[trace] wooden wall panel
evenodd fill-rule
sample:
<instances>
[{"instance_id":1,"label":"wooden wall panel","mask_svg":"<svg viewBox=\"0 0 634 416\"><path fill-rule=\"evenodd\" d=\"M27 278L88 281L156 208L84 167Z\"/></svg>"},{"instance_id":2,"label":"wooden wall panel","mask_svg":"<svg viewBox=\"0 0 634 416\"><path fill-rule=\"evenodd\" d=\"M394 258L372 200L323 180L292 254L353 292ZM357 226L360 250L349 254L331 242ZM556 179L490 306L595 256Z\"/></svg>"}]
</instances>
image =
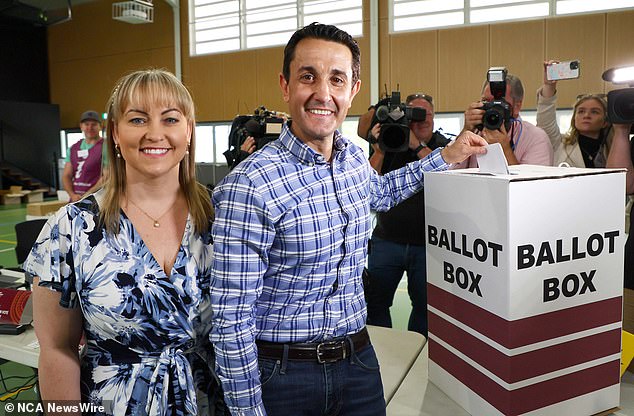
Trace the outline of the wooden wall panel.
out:
<instances>
[{"instance_id":1,"label":"wooden wall panel","mask_svg":"<svg viewBox=\"0 0 634 416\"><path fill-rule=\"evenodd\" d=\"M634 65L634 49L632 46L632 39L634 39L634 10L629 12L611 13L607 13L606 55L605 70L610 68L629 65ZM606 90L617 89L623 88L623 85L614 85L610 83L605 83Z\"/></svg>"},{"instance_id":2,"label":"wooden wall panel","mask_svg":"<svg viewBox=\"0 0 634 416\"><path fill-rule=\"evenodd\" d=\"M634 62L634 51L627 40L634 38L634 11L597 14L406 33L390 35L388 31L388 1L379 3L379 89L383 94L386 82L389 90L399 83L404 95L420 89L434 96L437 110L461 112L478 96L488 66L504 65L521 77L525 85L524 108L534 108L534 91L541 82L541 60L548 58L570 59L579 58L582 62L581 80L560 82L558 86L561 107L569 106L578 93L613 88L603 84L599 76L608 67ZM135 69L150 67L163 67L173 71L173 13L165 1L155 1L155 20L154 24L132 25L111 20L111 3L99 1L73 7L73 21L48 28L51 102L60 105L62 127L77 127L77 115L87 108L102 109L114 83L121 75ZM278 76L282 63L282 47L194 57L189 56L188 4L181 1L181 40L183 80L195 98L198 121L229 121L238 113L249 112L260 105L287 112L278 87ZM369 0L364 0L364 37L357 39L362 51L361 90L348 114L363 114L370 103L370 85Z\"/></svg>"},{"instance_id":3,"label":"wooden wall panel","mask_svg":"<svg viewBox=\"0 0 634 416\"><path fill-rule=\"evenodd\" d=\"M476 26L464 28L440 30L438 34L438 80L439 90L436 111L464 111L470 103L480 98L482 83L485 78L489 62L489 43L488 36L489 30L488 26Z\"/></svg>"},{"instance_id":4,"label":"wooden wall panel","mask_svg":"<svg viewBox=\"0 0 634 416\"><path fill-rule=\"evenodd\" d=\"M120 77L134 70L152 67L165 68L173 72L173 48L167 48L163 50L150 50L120 54L112 56L95 57L78 62L74 61L57 62L49 67L49 74L51 81L51 102L60 105L60 127L65 128L78 128L79 124L78 118L82 112L91 109L100 112L105 112L107 101L116 82Z\"/></svg>"},{"instance_id":5,"label":"wooden wall panel","mask_svg":"<svg viewBox=\"0 0 634 416\"><path fill-rule=\"evenodd\" d=\"M231 120L238 114L245 114L253 111L254 106L248 103L256 103L256 90L257 86L255 73L257 69L256 64L256 51L251 50L240 52L223 54L223 88L222 101L224 104L223 112L221 116L223 120Z\"/></svg>"},{"instance_id":6,"label":"wooden wall panel","mask_svg":"<svg viewBox=\"0 0 634 416\"><path fill-rule=\"evenodd\" d=\"M251 111L258 106L264 105L270 110L288 112L288 108L282 97L282 93L279 84L279 75L282 71L283 59L283 47L267 49L261 49L256 52L256 84L257 84L255 105L250 108Z\"/></svg>"},{"instance_id":7,"label":"wooden wall panel","mask_svg":"<svg viewBox=\"0 0 634 416\"><path fill-rule=\"evenodd\" d=\"M414 92L423 92L434 97L438 96L437 80L438 74L437 68L438 54L437 46L438 42L438 31L425 31L408 34L396 35L391 36L391 44L390 49L391 57L389 61L391 67L389 80L387 80L388 94L399 87L403 102L407 95ZM385 92L383 85L380 92ZM439 100L434 103L439 106Z\"/></svg>"},{"instance_id":8,"label":"wooden wall panel","mask_svg":"<svg viewBox=\"0 0 634 416\"><path fill-rule=\"evenodd\" d=\"M536 108L536 90L543 81L542 72L542 65L544 58L544 30L545 24L543 20L535 20L533 21L490 25L490 55L489 66L505 66L510 73L519 77L524 87L524 95L523 108Z\"/></svg>"},{"instance_id":9,"label":"wooden wall panel","mask_svg":"<svg viewBox=\"0 0 634 416\"><path fill-rule=\"evenodd\" d=\"M546 23L546 59L557 59L562 61L566 60L579 59L581 63L580 79L557 82L558 107L572 107L577 95L581 93L596 93L605 91L601 77L605 64L604 56L605 48L606 14L591 14L585 15L548 19Z\"/></svg>"},{"instance_id":10,"label":"wooden wall panel","mask_svg":"<svg viewBox=\"0 0 634 416\"><path fill-rule=\"evenodd\" d=\"M389 33L388 2L380 2L379 5L379 75L379 98L383 97L386 91L386 84L388 91L392 84L391 61L392 60L391 41L392 36Z\"/></svg>"},{"instance_id":11,"label":"wooden wall panel","mask_svg":"<svg viewBox=\"0 0 634 416\"><path fill-rule=\"evenodd\" d=\"M73 17L71 21L48 28L48 43L50 90L51 102L60 105L60 125L64 128L77 128L79 123L77 119L82 112L89 108L102 112L116 80L124 74L134 70L152 67L165 68L174 72L173 16L171 7L162 1L155 3L155 21L151 24L127 24L112 19L112 3L100 1L88 3L73 7Z\"/></svg>"},{"instance_id":12,"label":"wooden wall panel","mask_svg":"<svg viewBox=\"0 0 634 416\"><path fill-rule=\"evenodd\" d=\"M361 89L355 98L351 107L348 113L350 115L359 115L365 113L370 103L370 51L369 32L370 28L368 19L364 23L364 30L365 36L356 39L359 45L361 53L361 72L360 76L361 82Z\"/></svg>"},{"instance_id":13,"label":"wooden wall panel","mask_svg":"<svg viewBox=\"0 0 634 416\"><path fill-rule=\"evenodd\" d=\"M214 55L208 55L194 59L183 59L183 81L190 90L192 94L196 107L196 117L197 121L219 121L226 120L222 118L224 107L224 78L223 55L218 54Z\"/></svg>"}]
</instances>

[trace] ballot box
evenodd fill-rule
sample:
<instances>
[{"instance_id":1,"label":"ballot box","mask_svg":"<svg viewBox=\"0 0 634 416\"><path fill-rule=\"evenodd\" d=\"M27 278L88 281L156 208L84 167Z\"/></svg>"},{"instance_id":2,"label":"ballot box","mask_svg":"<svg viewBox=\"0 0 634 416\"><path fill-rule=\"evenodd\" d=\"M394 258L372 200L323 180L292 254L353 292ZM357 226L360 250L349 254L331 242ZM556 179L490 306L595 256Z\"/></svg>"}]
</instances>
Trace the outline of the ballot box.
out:
<instances>
[{"instance_id":1,"label":"ballot box","mask_svg":"<svg viewBox=\"0 0 634 416\"><path fill-rule=\"evenodd\" d=\"M488 175L469 169L425 174L425 201L429 322L429 379L472 415L591 415L619 406L619 368L622 320L625 173L621 170L564 168L524 165L511 167L509 175Z\"/></svg>"}]
</instances>

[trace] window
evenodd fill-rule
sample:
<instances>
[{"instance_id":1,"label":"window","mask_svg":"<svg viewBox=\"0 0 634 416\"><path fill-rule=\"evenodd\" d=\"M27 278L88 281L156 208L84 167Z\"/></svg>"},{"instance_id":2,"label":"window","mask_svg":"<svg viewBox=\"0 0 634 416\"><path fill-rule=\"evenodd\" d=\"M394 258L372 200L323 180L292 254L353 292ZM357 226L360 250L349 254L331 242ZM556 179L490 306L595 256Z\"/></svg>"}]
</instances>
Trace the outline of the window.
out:
<instances>
[{"instance_id":1,"label":"window","mask_svg":"<svg viewBox=\"0 0 634 416\"><path fill-rule=\"evenodd\" d=\"M354 36L362 36L362 0L189 0L190 8L190 36L192 40L190 49L191 55L207 54L280 45L284 45L297 28L316 21L336 25Z\"/></svg>"},{"instance_id":2,"label":"window","mask_svg":"<svg viewBox=\"0 0 634 416\"><path fill-rule=\"evenodd\" d=\"M390 0L390 32L396 32L428 29L489 22L515 20L570 14L634 8L634 0L612 0L608 2L602 2L594 0L451 0Z\"/></svg>"},{"instance_id":3,"label":"window","mask_svg":"<svg viewBox=\"0 0 634 416\"><path fill-rule=\"evenodd\" d=\"M196 138L195 163L226 164L226 160L223 154L228 148L228 139L231 126L230 122L226 123L201 123L197 125L195 130Z\"/></svg>"},{"instance_id":4,"label":"window","mask_svg":"<svg viewBox=\"0 0 634 416\"><path fill-rule=\"evenodd\" d=\"M595 0L556 0L556 14L559 15L588 12L611 10L634 7L634 0L611 0L608 2L603 2Z\"/></svg>"}]
</instances>

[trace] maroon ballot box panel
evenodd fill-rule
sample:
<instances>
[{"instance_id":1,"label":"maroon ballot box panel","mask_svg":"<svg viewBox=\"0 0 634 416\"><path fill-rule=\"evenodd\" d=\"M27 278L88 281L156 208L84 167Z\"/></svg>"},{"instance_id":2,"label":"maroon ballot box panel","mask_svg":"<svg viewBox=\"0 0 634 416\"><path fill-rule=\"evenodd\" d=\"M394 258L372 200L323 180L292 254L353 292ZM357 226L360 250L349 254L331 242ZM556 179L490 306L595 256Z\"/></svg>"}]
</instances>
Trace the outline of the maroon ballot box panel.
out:
<instances>
[{"instance_id":1,"label":"maroon ballot box panel","mask_svg":"<svg viewBox=\"0 0 634 416\"><path fill-rule=\"evenodd\" d=\"M619 170L562 168L523 165L511 167L508 175L482 175L477 168L425 174L426 224L429 319L429 379L472 415L592 415L618 406L619 398L623 271L625 173Z\"/></svg>"}]
</instances>

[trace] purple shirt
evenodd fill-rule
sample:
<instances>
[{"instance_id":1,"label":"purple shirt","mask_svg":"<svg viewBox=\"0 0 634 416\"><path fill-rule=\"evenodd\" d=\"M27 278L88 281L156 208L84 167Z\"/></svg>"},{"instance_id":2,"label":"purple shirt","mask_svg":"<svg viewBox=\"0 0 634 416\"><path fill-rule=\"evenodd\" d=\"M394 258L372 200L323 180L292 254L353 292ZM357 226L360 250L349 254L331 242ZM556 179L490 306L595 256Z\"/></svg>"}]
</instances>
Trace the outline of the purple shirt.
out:
<instances>
[{"instance_id":1,"label":"purple shirt","mask_svg":"<svg viewBox=\"0 0 634 416\"><path fill-rule=\"evenodd\" d=\"M86 139L83 139L71 146L70 151L70 162L72 167L73 173L72 183L73 187L73 192L82 195L97 183L101 176L102 168L102 164L103 138L101 138L89 149L81 149L81 143Z\"/></svg>"}]
</instances>

